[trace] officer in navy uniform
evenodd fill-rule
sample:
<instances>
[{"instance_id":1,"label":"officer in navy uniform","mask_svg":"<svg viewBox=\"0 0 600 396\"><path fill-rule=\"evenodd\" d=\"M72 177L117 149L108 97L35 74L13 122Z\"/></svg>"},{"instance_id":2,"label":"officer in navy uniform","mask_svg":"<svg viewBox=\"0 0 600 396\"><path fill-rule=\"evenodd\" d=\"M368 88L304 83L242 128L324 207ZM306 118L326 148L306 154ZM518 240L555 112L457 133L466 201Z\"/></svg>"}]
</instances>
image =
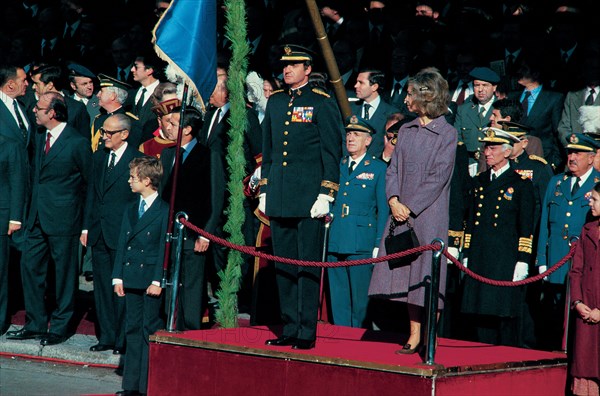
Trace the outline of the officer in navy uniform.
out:
<instances>
[{"instance_id":1,"label":"officer in navy uniform","mask_svg":"<svg viewBox=\"0 0 600 396\"><path fill-rule=\"evenodd\" d=\"M102 109L92 122L91 130L92 150L95 151L103 147L103 142L100 130L103 125L105 120L110 116L116 114L125 114L131 119L132 127L129 135L128 142L134 147L138 147L141 142L141 129L138 117L126 110L123 105L127 96L127 90L132 87L128 84L120 81L112 77L103 74L99 74L100 88L98 95L100 99L99 104ZM104 93L102 88L114 87L125 91L123 102L112 100L108 103L104 102L102 98Z\"/></svg>"},{"instance_id":2,"label":"officer in navy uniform","mask_svg":"<svg viewBox=\"0 0 600 396\"><path fill-rule=\"evenodd\" d=\"M508 159L512 151L512 145L520 140L505 131L490 128L485 131L486 136L479 140L485 144L484 153L489 169L474 178L472 198L466 230L464 247L465 263L474 272L487 278L503 281L517 281L527 278L532 251L534 204L533 185L529 179L516 173ZM470 330L474 331L474 340L491 344L508 345L516 346L519 341L519 319L525 296L523 287L500 287L487 284L466 276L462 304L462 312L467 315Z\"/></svg>"},{"instance_id":3,"label":"officer in navy uniform","mask_svg":"<svg viewBox=\"0 0 600 396\"><path fill-rule=\"evenodd\" d=\"M339 163L341 156L341 140L343 124L335 101L330 95L318 88L311 87L307 81L312 70L312 55L302 47L286 45L282 56L284 80L289 89L275 91L269 99L263 122L263 153L262 178L260 182L259 209L270 218L274 255L298 259L320 261L323 253L323 217L329 213L329 206L334 200L339 187ZM296 349L310 349L315 345L321 268L300 266L276 263L276 280L278 287L282 320L284 324L282 337L266 341L268 345L291 346Z\"/></svg>"},{"instance_id":4,"label":"officer in navy uniform","mask_svg":"<svg viewBox=\"0 0 600 396\"><path fill-rule=\"evenodd\" d=\"M354 115L348 118L345 126L346 132L346 146L349 156L343 158L340 164L340 189L332 210L334 220L331 225L328 249L328 261L335 262L368 258L377 256L378 248L389 213L385 189L385 178L387 165L376 157L367 153L367 149L371 142L374 130L368 122ZM353 327L368 327L366 322L368 301L368 292L373 266L368 264L356 266L328 268L331 304L334 324Z\"/></svg>"},{"instance_id":5,"label":"officer in navy uniform","mask_svg":"<svg viewBox=\"0 0 600 396\"><path fill-rule=\"evenodd\" d=\"M534 221L534 231L533 235L537 236L539 233L539 223L541 212L541 204L545 194L548 185L553 175L552 167L541 157L526 152L529 142L527 134L532 128L510 121L499 121L498 123L503 130L511 134L520 140L514 144L510 158L512 166L518 174L531 180L534 187L535 204ZM521 338L519 345L527 347L535 347L537 343L535 333L534 316L539 314L539 305L541 289L541 283L537 282L526 287L526 303L523 307L519 333ZM534 238L533 251L537 252L537 238ZM533 259L530 265L530 273L535 272Z\"/></svg>"},{"instance_id":6,"label":"officer in navy uniform","mask_svg":"<svg viewBox=\"0 0 600 396\"><path fill-rule=\"evenodd\" d=\"M581 134L571 134L566 139L567 143L566 148L568 153L567 172L556 175L550 181L543 200L536 263L540 274L560 261L568 252L570 248L569 243L572 237L578 237L589 213L589 200L593 186L600 181L600 173L593 167L596 151L600 147L600 143L588 136ZM566 283L569 266L564 265L544 279L543 287L542 311L540 317L541 322L536 326L543 331L538 334L539 343L538 347L544 349L562 349L561 342L564 330L564 318Z\"/></svg>"}]
</instances>

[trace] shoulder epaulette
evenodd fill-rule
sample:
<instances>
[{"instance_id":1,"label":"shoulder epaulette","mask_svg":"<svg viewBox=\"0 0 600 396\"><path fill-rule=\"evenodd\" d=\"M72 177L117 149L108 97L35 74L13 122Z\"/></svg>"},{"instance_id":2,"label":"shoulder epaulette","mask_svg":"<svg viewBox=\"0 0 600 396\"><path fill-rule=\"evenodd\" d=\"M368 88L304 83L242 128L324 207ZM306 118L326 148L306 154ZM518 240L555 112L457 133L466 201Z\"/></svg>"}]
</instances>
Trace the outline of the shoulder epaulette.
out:
<instances>
[{"instance_id":1,"label":"shoulder epaulette","mask_svg":"<svg viewBox=\"0 0 600 396\"><path fill-rule=\"evenodd\" d=\"M460 145L464 145L464 142L460 141L459 140L457 144L460 146Z\"/></svg>"},{"instance_id":2,"label":"shoulder epaulette","mask_svg":"<svg viewBox=\"0 0 600 396\"><path fill-rule=\"evenodd\" d=\"M275 94L279 93L284 92L284 89L277 89L279 90L275 90L270 94Z\"/></svg>"},{"instance_id":3,"label":"shoulder epaulette","mask_svg":"<svg viewBox=\"0 0 600 396\"><path fill-rule=\"evenodd\" d=\"M134 114L130 112L125 112L125 114L137 121L138 119L139 121L139 117L138 117Z\"/></svg>"},{"instance_id":4,"label":"shoulder epaulette","mask_svg":"<svg viewBox=\"0 0 600 396\"><path fill-rule=\"evenodd\" d=\"M328 98L330 98L330 95L327 93L318 88L312 88L312 91L315 93L319 94Z\"/></svg>"},{"instance_id":5,"label":"shoulder epaulette","mask_svg":"<svg viewBox=\"0 0 600 396\"><path fill-rule=\"evenodd\" d=\"M520 175L522 180L530 180L529 177L528 177L525 175Z\"/></svg>"},{"instance_id":6,"label":"shoulder epaulette","mask_svg":"<svg viewBox=\"0 0 600 396\"><path fill-rule=\"evenodd\" d=\"M533 154L528 157L532 160L535 160L541 162L546 165L549 163L543 158Z\"/></svg>"}]
</instances>

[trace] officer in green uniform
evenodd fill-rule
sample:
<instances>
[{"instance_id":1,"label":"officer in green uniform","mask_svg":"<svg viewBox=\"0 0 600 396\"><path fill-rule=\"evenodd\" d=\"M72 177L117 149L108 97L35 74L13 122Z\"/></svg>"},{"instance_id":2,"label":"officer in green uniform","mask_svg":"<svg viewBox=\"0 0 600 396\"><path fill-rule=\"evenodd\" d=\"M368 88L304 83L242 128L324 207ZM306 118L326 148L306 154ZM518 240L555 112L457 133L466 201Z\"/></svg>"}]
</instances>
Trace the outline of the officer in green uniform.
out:
<instances>
[{"instance_id":1,"label":"officer in green uniform","mask_svg":"<svg viewBox=\"0 0 600 396\"><path fill-rule=\"evenodd\" d=\"M339 166L343 125L339 111L333 98L321 89L311 87L308 82L312 67L312 55L302 47L286 45L281 60L283 64L283 78L289 89L275 91L269 99L263 122L263 158L261 188L258 208L269 216L272 235L273 250L276 256L320 261L323 253L323 217L327 215L338 190ZM268 345L284 346L290 345L297 349L309 349L315 346L321 268L289 265L276 263L276 278L280 301L281 316L284 324L282 337L267 341Z\"/></svg>"},{"instance_id":2,"label":"officer in green uniform","mask_svg":"<svg viewBox=\"0 0 600 396\"><path fill-rule=\"evenodd\" d=\"M132 119L132 128L127 141L134 147L139 147L141 136L141 128L138 123L139 119L133 114L127 111L123 105L127 99L128 91L132 86L109 76L100 73L98 76L100 83L100 89L97 95L99 99L99 104L101 108L100 114L97 115L92 122L91 133L92 149L94 152L103 147L103 140L101 137L101 129L106 119L110 116L116 114L125 114Z\"/></svg>"}]
</instances>

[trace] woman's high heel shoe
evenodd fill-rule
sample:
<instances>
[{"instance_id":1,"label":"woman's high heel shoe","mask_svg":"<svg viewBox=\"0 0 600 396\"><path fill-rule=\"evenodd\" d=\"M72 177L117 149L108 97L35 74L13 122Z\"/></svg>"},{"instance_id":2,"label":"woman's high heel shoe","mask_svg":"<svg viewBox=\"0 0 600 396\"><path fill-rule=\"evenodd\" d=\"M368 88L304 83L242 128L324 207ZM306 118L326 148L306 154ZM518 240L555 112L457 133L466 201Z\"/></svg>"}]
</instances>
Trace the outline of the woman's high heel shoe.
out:
<instances>
[{"instance_id":1,"label":"woman's high heel shoe","mask_svg":"<svg viewBox=\"0 0 600 396\"><path fill-rule=\"evenodd\" d=\"M407 343L402 347L402 349L396 351L395 353L398 354L413 354L417 352L420 348L420 345L418 344L413 348L411 344Z\"/></svg>"}]
</instances>

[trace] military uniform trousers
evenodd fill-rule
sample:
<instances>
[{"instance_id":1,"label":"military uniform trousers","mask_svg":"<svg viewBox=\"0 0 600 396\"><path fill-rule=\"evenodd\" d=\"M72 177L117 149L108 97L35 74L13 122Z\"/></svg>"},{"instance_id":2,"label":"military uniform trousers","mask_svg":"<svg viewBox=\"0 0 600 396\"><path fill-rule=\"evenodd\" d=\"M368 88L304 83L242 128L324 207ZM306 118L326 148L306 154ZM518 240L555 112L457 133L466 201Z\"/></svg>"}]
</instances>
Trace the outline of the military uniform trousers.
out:
<instances>
[{"instance_id":1,"label":"military uniform trousers","mask_svg":"<svg viewBox=\"0 0 600 396\"><path fill-rule=\"evenodd\" d=\"M283 336L293 337L303 340L315 340L318 314L321 268L291 265L276 262L276 280L279 296L281 316L284 325ZM286 218L270 217L270 221L274 254L282 257L313 261L321 261L323 245L323 223L322 219L304 218Z\"/></svg>"},{"instance_id":2,"label":"military uniform trousers","mask_svg":"<svg viewBox=\"0 0 600 396\"><path fill-rule=\"evenodd\" d=\"M336 325L354 327L366 327L367 308L369 300L368 293L373 268L372 264L363 265L328 268L329 286L333 318L333 323ZM330 254L328 257L328 262L339 262L370 258L371 254Z\"/></svg>"}]
</instances>

